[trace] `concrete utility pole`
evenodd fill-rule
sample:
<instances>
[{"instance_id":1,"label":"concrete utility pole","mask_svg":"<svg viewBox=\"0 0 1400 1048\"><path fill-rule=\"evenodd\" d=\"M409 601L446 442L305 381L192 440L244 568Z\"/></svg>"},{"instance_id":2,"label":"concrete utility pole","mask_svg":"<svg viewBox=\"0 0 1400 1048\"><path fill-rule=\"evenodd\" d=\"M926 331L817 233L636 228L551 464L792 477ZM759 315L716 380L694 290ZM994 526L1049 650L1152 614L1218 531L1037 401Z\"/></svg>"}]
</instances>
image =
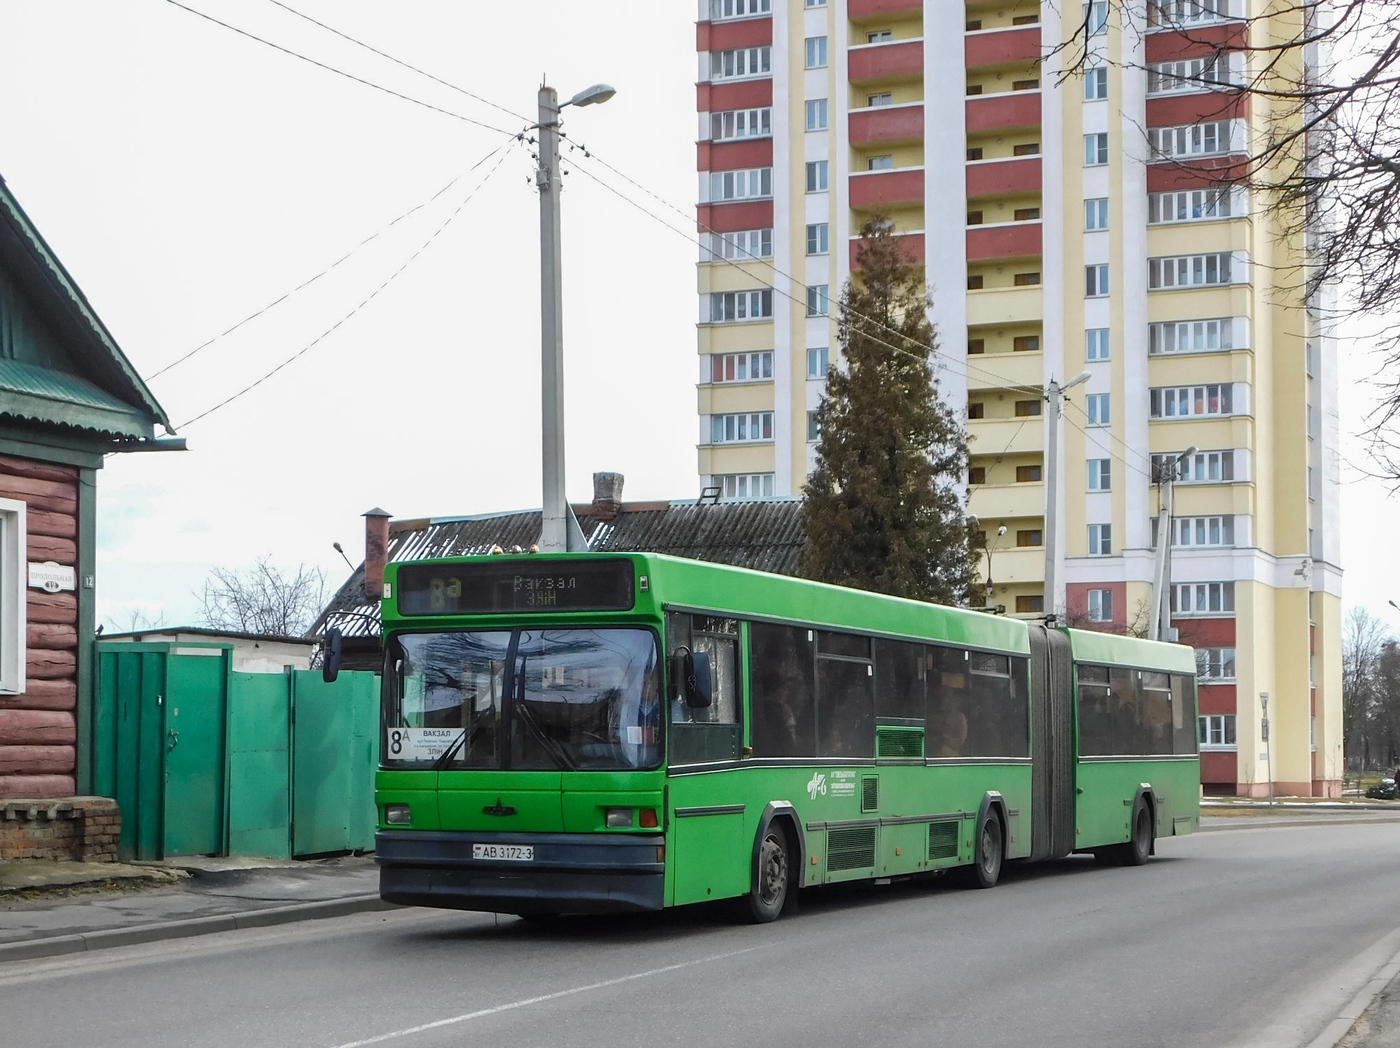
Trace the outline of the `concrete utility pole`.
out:
<instances>
[{"instance_id":1,"label":"concrete utility pole","mask_svg":"<svg viewBox=\"0 0 1400 1048\"><path fill-rule=\"evenodd\" d=\"M1071 388L1086 381L1092 376L1086 370L1062 386L1052 378L1042 394L1048 406L1045 474L1046 478L1045 545L1045 557L1043 609L1047 622L1053 622L1060 614L1059 588L1060 528L1058 501L1059 469L1058 455L1063 413L1064 394Z\"/></svg>"},{"instance_id":2,"label":"concrete utility pole","mask_svg":"<svg viewBox=\"0 0 1400 1048\"><path fill-rule=\"evenodd\" d=\"M540 198L542 461L542 531L538 545L541 552L585 551L587 547L565 495L565 464L562 323L561 177L559 154L560 110L567 105L581 106L604 102L615 93L613 88L600 83L582 91L560 106L556 90L543 84L538 92L538 165L535 179Z\"/></svg>"},{"instance_id":3,"label":"concrete utility pole","mask_svg":"<svg viewBox=\"0 0 1400 1048\"><path fill-rule=\"evenodd\" d=\"M1162 464L1159 475L1155 479L1161 488L1161 504L1157 532L1157 547L1155 553L1151 608L1148 635L1150 639L1162 641L1175 641L1170 623L1170 552L1172 544L1171 524L1172 520L1173 487L1180 464L1196 453L1197 447L1193 445L1175 459Z\"/></svg>"}]
</instances>

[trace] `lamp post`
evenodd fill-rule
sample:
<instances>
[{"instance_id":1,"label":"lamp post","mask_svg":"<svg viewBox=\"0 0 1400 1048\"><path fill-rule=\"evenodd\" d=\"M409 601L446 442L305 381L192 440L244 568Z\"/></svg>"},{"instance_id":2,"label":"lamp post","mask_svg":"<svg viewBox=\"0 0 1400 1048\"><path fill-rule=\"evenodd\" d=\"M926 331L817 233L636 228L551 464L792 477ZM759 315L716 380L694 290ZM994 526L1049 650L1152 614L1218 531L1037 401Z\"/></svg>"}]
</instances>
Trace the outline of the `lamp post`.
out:
<instances>
[{"instance_id":1,"label":"lamp post","mask_svg":"<svg viewBox=\"0 0 1400 1048\"><path fill-rule=\"evenodd\" d=\"M1162 497L1157 534L1157 548L1155 558L1153 584L1153 599L1149 624L1149 637L1154 640L1175 640L1170 635L1170 599L1169 595L1172 506L1173 486L1180 464L1196 453L1197 448L1194 444L1169 462L1163 463L1155 480L1161 487Z\"/></svg>"},{"instance_id":2,"label":"lamp post","mask_svg":"<svg viewBox=\"0 0 1400 1048\"><path fill-rule=\"evenodd\" d=\"M1058 592L1059 540L1059 447L1064 395L1069 389L1088 380L1092 376L1085 370L1062 386L1052 378L1043 392L1043 398L1048 403L1046 471L1045 556L1043 610L1048 624L1053 624L1058 613L1060 604Z\"/></svg>"},{"instance_id":3,"label":"lamp post","mask_svg":"<svg viewBox=\"0 0 1400 1048\"><path fill-rule=\"evenodd\" d=\"M1261 726L1262 740L1265 745L1265 763L1267 767L1268 783L1268 804L1273 807L1274 799L1274 790L1271 760L1271 752L1269 734L1269 723L1267 712L1269 692L1259 692L1262 714Z\"/></svg>"},{"instance_id":4,"label":"lamp post","mask_svg":"<svg viewBox=\"0 0 1400 1048\"><path fill-rule=\"evenodd\" d=\"M538 93L538 123L532 128L539 131L539 156L536 178L540 199L542 458L543 493L540 550L547 553L586 548L565 497L564 401L562 347L562 275L559 136L560 112L565 105L584 106L606 102L616 91L606 84L595 84L560 104L555 89L543 84Z\"/></svg>"},{"instance_id":5,"label":"lamp post","mask_svg":"<svg viewBox=\"0 0 1400 1048\"><path fill-rule=\"evenodd\" d=\"M992 607L992 597L994 584L992 573L992 557L997 541L1006 534L1008 528L1004 525L1000 525L997 530L995 537L986 547L988 566L986 588L986 596L983 603L988 607Z\"/></svg>"}]
</instances>

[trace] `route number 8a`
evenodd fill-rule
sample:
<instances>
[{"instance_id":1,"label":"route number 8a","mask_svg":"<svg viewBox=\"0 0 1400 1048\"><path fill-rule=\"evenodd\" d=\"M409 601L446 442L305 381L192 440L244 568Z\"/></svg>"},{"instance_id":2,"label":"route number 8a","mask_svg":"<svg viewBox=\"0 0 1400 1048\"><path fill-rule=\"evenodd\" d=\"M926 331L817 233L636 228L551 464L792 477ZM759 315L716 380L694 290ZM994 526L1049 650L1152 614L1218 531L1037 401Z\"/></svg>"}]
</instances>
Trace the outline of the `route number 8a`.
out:
<instances>
[{"instance_id":1,"label":"route number 8a","mask_svg":"<svg viewBox=\"0 0 1400 1048\"><path fill-rule=\"evenodd\" d=\"M429 585L429 606L431 611L442 611L447 610L447 601L450 597L454 602L461 596L461 583L459 578L452 577L447 579L437 578L431 579Z\"/></svg>"},{"instance_id":2,"label":"route number 8a","mask_svg":"<svg viewBox=\"0 0 1400 1048\"><path fill-rule=\"evenodd\" d=\"M400 755L403 751L405 739L405 732L399 729L391 730L390 739L390 751L392 755L396 756Z\"/></svg>"}]
</instances>

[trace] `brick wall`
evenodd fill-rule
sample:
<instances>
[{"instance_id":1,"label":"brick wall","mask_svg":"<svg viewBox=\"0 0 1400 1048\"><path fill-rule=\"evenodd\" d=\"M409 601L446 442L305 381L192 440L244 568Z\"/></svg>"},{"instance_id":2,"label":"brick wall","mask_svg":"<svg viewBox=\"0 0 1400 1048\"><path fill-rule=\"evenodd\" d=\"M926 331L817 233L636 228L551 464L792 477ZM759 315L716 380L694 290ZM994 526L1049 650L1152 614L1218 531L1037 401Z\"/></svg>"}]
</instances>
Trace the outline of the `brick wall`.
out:
<instances>
[{"instance_id":1,"label":"brick wall","mask_svg":"<svg viewBox=\"0 0 1400 1048\"><path fill-rule=\"evenodd\" d=\"M16 799L0 802L0 861L47 860L70 860L94 862L115 861L120 834L120 812L114 800L98 797L72 797L61 801Z\"/></svg>"}]
</instances>

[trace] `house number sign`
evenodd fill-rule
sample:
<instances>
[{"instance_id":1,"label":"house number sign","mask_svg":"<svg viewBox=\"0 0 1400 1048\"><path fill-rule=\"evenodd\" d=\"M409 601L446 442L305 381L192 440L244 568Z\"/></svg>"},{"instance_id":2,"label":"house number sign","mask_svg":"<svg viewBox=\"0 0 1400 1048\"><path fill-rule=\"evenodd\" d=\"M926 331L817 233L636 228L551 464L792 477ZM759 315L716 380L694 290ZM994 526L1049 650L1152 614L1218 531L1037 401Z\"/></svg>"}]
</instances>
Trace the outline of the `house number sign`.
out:
<instances>
[{"instance_id":1,"label":"house number sign","mask_svg":"<svg viewBox=\"0 0 1400 1048\"><path fill-rule=\"evenodd\" d=\"M74 568L51 561L42 563L30 562L28 566L29 587L52 593L64 591L74 591L76 587L76 572Z\"/></svg>"}]
</instances>

